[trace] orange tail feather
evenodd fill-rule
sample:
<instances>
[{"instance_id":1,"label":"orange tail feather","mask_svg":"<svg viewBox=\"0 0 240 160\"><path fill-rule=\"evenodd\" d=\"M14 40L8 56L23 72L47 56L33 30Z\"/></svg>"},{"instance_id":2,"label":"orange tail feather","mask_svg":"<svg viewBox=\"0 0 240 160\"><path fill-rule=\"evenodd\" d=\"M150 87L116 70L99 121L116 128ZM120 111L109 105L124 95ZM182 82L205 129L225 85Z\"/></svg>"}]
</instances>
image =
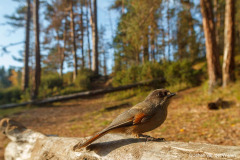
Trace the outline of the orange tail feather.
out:
<instances>
[{"instance_id":1,"label":"orange tail feather","mask_svg":"<svg viewBox=\"0 0 240 160\"><path fill-rule=\"evenodd\" d=\"M80 143L76 144L73 148L73 150L79 149L87 146L96 140L100 138L109 132L111 130L107 130L102 132L96 134L96 135L93 136L89 139L83 143L82 144Z\"/></svg>"}]
</instances>

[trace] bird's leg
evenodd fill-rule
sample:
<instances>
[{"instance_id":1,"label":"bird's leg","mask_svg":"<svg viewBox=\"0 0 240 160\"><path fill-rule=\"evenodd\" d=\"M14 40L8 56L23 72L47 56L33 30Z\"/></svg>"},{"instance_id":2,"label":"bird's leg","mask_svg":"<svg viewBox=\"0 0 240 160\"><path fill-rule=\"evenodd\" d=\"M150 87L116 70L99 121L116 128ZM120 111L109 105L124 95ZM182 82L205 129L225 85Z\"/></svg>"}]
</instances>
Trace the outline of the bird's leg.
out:
<instances>
[{"instance_id":1,"label":"bird's leg","mask_svg":"<svg viewBox=\"0 0 240 160\"><path fill-rule=\"evenodd\" d=\"M146 138L147 141L167 141L163 138L155 138L148 135L139 134L138 136L141 137Z\"/></svg>"}]
</instances>

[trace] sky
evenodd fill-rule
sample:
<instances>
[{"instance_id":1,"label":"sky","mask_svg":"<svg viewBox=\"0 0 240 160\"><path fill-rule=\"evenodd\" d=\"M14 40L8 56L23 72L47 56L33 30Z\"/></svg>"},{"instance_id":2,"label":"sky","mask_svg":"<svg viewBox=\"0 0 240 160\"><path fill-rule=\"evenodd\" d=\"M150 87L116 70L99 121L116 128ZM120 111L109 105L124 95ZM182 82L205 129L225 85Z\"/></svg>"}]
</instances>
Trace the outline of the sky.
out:
<instances>
[{"instance_id":1,"label":"sky","mask_svg":"<svg viewBox=\"0 0 240 160\"><path fill-rule=\"evenodd\" d=\"M20 4L11 0L1 0L0 2L0 48L2 48L1 46L6 46L13 43L24 42L24 36L25 32L24 29L16 29L10 26L5 24L6 22L6 18L4 18L4 15L10 15L15 12L16 8ZM113 3L114 0L98 0L98 27L100 28L101 25L105 27L106 29L106 35L104 39L108 42L112 42L112 35L114 34L117 27L117 19L119 15L116 11L110 11L108 10L109 6ZM0 67L4 66L5 68L14 67L22 67L24 63L16 61L11 56L20 57L19 52L24 50L24 43L22 43L17 45L9 47L8 48L9 53L5 53L3 54L1 50L0 53ZM108 65L110 68L113 64L112 57L113 53L109 53L110 56L108 60ZM112 50L109 51L112 52ZM44 17L39 17L42 18Z\"/></svg>"}]
</instances>

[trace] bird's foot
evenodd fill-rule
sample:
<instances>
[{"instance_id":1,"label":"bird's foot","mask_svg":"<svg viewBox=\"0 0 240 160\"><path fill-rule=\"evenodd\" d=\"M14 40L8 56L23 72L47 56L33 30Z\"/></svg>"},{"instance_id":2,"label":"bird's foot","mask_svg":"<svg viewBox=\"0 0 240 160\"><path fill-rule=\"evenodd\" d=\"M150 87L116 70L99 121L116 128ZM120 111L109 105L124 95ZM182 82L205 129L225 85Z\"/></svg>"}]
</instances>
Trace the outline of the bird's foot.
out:
<instances>
[{"instance_id":1,"label":"bird's foot","mask_svg":"<svg viewBox=\"0 0 240 160\"><path fill-rule=\"evenodd\" d=\"M161 141L159 142L167 141L163 138L155 138L148 135L141 135L143 134L139 135L139 137L147 138L145 139L148 141Z\"/></svg>"}]
</instances>

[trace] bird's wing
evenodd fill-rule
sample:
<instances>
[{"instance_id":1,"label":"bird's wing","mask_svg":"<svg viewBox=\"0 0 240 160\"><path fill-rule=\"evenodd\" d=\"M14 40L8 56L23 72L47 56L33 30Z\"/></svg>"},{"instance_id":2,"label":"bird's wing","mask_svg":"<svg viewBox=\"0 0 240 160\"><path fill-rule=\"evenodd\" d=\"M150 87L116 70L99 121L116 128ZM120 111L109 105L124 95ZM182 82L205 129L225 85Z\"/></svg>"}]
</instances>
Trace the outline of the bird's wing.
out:
<instances>
[{"instance_id":1,"label":"bird's wing","mask_svg":"<svg viewBox=\"0 0 240 160\"><path fill-rule=\"evenodd\" d=\"M155 113L152 113L148 112L148 114L138 107L138 105L142 105L140 104L139 104L135 107L131 108L130 110L126 111L121 114L114 120L113 121L105 130L107 130L115 128L124 127L129 126L136 125L147 122L152 116Z\"/></svg>"}]
</instances>

